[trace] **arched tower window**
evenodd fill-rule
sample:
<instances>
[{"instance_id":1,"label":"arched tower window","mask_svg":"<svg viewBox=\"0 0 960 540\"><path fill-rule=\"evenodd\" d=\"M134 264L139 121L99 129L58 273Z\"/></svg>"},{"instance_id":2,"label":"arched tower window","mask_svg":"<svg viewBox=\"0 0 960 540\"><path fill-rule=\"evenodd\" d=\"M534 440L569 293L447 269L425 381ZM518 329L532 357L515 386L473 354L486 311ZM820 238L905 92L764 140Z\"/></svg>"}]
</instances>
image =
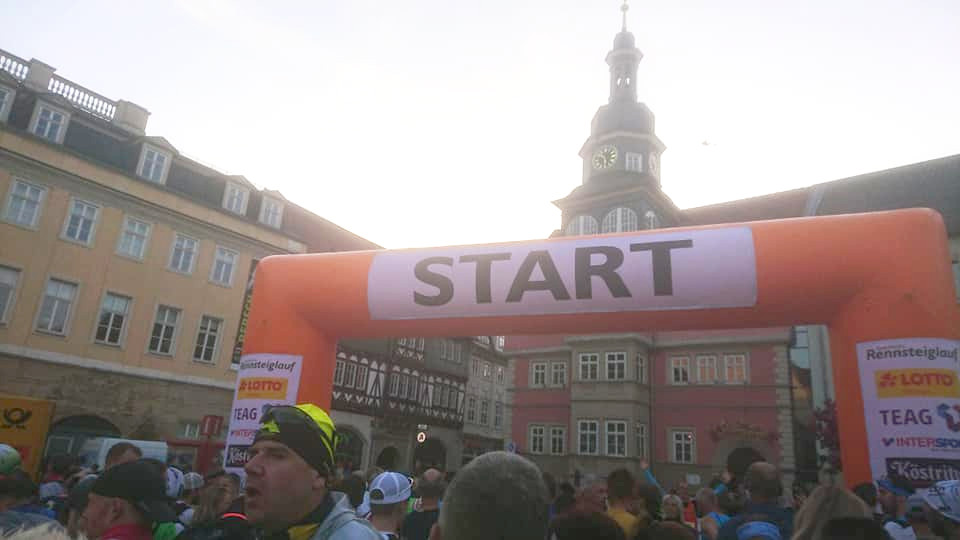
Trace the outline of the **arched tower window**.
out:
<instances>
[{"instance_id":1,"label":"arched tower window","mask_svg":"<svg viewBox=\"0 0 960 540\"><path fill-rule=\"evenodd\" d=\"M626 207L618 207L607 213L603 220L602 227L602 232L604 233L638 231L638 217L635 211Z\"/></svg>"},{"instance_id":2,"label":"arched tower window","mask_svg":"<svg viewBox=\"0 0 960 540\"><path fill-rule=\"evenodd\" d=\"M649 209L644 215L644 221L645 229L655 229L659 228L661 224L659 218L656 213Z\"/></svg>"},{"instance_id":3,"label":"arched tower window","mask_svg":"<svg viewBox=\"0 0 960 540\"><path fill-rule=\"evenodd\" d=\"M598 221L593 216L587 215L577 215L568 222L565 233L570 236L597 234L599 227Z\"/></svg>"}]
</instances>

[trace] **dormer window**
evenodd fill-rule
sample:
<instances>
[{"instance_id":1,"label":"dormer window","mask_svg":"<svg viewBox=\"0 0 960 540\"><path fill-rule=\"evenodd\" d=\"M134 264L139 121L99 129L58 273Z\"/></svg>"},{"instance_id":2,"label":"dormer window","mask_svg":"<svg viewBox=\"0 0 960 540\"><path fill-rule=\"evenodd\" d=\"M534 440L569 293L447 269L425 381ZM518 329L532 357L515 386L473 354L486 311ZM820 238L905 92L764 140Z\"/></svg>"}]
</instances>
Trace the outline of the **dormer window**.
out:
<instances>
[{"instance_id":1,"label":"dormer window","mask_svg":"<svg viewBox=\"0 0 960 540\"><path fill-rule=\"evenodd\" d=\"M630 152L626 153L626 170L631 171L638 172L642 172L643 168L642 158L642 154Z\"/></svg>"},{"instance_id":2,"label":"dormer window","mask_svg":"<svg viewBox=\"0 0 960 540\"><path fill-rule=\"evenodd\" d=\"M35 110L30 130L33 134L58 144L62 143L66 130L69 119L69 114L61 110L48 105L40 101Z\"/></svg>"},{"instance_id":3,"label":"dormer window","mask_svg":"<svg viewBox=\"0 0 960 540\"><path fill-rule=\"evenodd\" d=\"M160 184L165 184L167 174L171 160L171 155L167 152L165 152L156 147L144 144L138 167L138 176L152 182Z\"/></svg>"},{"instance_id":4,"label":"dormer window","mask_svg":"<svg viewBox=\"0 0 960 540\"><path fill-rule=\"evenodd\" d=\"M228 182L226 185L223 202L223 207L229 211L236 214L242 215L246 213L249 197L249 190L234 183Z\"/></svg>"},{"instance_id":5,"label":"dormer window","mask_svg":"<svg viewBox=\"0 0 960 540\"><path fill-rule=\"evenodd\" d=\"M271 227L280 228L282 223L283 209L283 204L281 201L268 197L264 197L261 207L259 219L260 222Z\"/></svg>"}]
</instances>

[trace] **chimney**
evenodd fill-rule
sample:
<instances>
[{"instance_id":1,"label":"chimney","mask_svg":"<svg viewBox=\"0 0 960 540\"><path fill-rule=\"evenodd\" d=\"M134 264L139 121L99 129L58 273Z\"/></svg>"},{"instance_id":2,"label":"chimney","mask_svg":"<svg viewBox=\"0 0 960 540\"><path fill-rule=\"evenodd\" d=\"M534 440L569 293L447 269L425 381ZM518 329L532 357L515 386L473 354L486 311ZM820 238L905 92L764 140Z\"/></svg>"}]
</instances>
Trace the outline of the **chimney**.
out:
<instances>
[{"instance_id":1,"label":"chimney","mask_svg":"<svg viewBox=\"0 0 960 540\"><path fill-rule=\"evenodd\" d=\"M48 92L50 81L56 69L34 58L29 61L29 69L24 84L31 89L40 92Z\"/></svg>"},{"instance_id":2,"label":"chimney","mask_svg":"<svg viewBox=\"0 0 960 540\"><path fill-rule=\"evenodd\" d=\"M123 100L118 100L116 104L116 111L112 121L116 125L134 132L140 135L145 135L145 130L150 113L144 108L134 103Z\"/></svg>"}]
</instances>

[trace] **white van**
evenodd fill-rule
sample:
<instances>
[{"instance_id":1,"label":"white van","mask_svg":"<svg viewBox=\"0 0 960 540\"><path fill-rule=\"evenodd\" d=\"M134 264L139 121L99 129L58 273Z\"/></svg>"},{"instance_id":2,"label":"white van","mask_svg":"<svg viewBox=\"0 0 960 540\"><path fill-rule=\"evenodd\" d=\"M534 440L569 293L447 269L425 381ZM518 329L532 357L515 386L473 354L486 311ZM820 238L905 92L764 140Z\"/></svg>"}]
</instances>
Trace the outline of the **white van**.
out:
<instances>
[{"instance_id":1,"label":"white van","mask_svg":"<svg viewBox=\"0 0 960 540\"><path fill-rule=\"evenodd\" d=\"M96 464L103 471L107 454L114 445L120 442L128 442L139 448L145 458L157 459L165 463L167 462L168 448L165 441L146 441L115 438L95 438L85 441L78 454L82 461L84 466L89 468Z\"/></svg>"}]
</instances>

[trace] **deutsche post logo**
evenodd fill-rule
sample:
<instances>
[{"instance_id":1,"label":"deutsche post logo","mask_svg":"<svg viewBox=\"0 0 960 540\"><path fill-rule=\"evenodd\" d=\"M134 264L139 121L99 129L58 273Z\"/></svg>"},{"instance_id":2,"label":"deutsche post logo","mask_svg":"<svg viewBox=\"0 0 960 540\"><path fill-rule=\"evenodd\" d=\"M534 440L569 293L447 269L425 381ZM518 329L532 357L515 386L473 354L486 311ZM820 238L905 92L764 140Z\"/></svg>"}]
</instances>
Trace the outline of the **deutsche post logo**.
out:
<instances>
[{"instance_id":1,"label":"deutsche post logo","mask_svg":"<svg viewBox=\"0 0 960 540\"><path fill-rule=\"evenodd\" d=\"M960 386L957 379L957 372L950 369L918 368L914 369L904 369L880 370L875 372L875 379L878 398L915 397L927 397L960 398Z\"/></svg>"},{"instance_id":2,"label":"deutsche post logo","mask_svg":"<svg viewBox=\"0 0 960 540\"><path fill-rule=\"evenodd\" d=\"M2 415L3 420L0 428L5 429L26 429L26 423L32 416L32 411L17 407L14 408L4 409Z\"/></svg>"},{"instance_id":3,"label":"deutsche post logo","mask_svg":"<svg viewBox=\"0 0 960 540\"><path fill-rule=\"evenodd\" d=\"M275 378L255 377L253 378L245 378L240 380L237 395L237 399L285 399L287 395L287 390L288 380L281 378Z\"/></svg>"}]
</instances>

